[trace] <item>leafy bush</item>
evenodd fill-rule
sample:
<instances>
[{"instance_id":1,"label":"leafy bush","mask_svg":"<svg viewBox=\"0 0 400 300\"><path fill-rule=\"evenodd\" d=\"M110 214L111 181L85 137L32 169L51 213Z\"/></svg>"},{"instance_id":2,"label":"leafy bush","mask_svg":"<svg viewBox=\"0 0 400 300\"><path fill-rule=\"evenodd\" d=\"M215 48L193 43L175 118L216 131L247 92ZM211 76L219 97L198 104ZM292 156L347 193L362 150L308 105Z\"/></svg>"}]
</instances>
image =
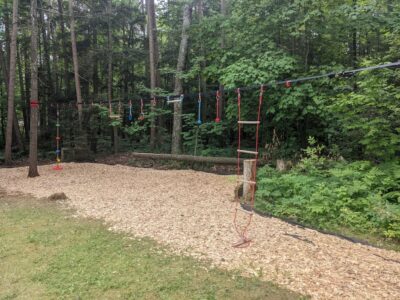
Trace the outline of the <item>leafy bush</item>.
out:
<instances>
[{"instance_id":1,"label":"leafy bush","mask_svg":"<svg viewBox=\"0 0 400 300\"><path fill-rule=\"evenodd\" d=\"M259 172L259 181L256 205L258 209L272 213L273 215L291 218L304 224L311 225L319 228L340 231L345 228L357 233L369 233L378 236L400 240L400 160L393 161L378 165L365 161L359 161L351 163L337 162L321 158L315 150L307 149L308 154L292 171L281 173L270 167L263 167Z\"/></svg>"},{"instance_id":2,"label":"leafy bush","mask_svg":"<svg viewBox=\"0 0 400 300\"><path fill-rule=\"evenodd\" d=\"M383 161L390 160L398 156L398 152L400 147L400 108L398 104L400 98L399 93L399 89L396 84L399 80L400 76L398 71L386 70L379 73L379 76L364 75L360 75L356 83L357 88L349 93L342 93L337 96L334 103L328 108L336 113L342 125L342 134L346 140L344 147L353 150L353 157L359 157L361 153L365 159L372 160Z\"/></svg>"}]
</instances>

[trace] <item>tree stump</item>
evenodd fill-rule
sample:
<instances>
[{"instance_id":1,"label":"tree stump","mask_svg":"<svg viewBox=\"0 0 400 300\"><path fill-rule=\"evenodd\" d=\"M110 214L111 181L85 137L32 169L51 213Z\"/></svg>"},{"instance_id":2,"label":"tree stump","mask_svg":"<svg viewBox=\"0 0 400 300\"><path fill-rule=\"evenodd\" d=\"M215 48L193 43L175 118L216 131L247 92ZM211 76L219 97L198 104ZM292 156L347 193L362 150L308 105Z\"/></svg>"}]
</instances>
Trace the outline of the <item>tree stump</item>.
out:
<instances>
[{"instance_id":1,"label":"tree stump","mask_svg":"<svg viewBox=\"0 0 400 300\"><path fill-rule=\"evenodd\" d=\"M256 160L254 159L247 159L249 160L244 160L243 165L243 177L244 181L255 181L254 173L256 166ZM244 182L243 187L243 196L246 200L251 198L252 188L254 188L254 185Z\"/></svg>"},{"instance_id":2,"label":"tree stump","mask_svg":"<svg viewBox=\"0 0 400 300\"><path fill-rule=\"evenodd\" d=\"M293 165L292 161L286 161L282 159L277 159L276 164L276 169L281 172L289 170L292 166Z\"/></svg>"}]
</instances>

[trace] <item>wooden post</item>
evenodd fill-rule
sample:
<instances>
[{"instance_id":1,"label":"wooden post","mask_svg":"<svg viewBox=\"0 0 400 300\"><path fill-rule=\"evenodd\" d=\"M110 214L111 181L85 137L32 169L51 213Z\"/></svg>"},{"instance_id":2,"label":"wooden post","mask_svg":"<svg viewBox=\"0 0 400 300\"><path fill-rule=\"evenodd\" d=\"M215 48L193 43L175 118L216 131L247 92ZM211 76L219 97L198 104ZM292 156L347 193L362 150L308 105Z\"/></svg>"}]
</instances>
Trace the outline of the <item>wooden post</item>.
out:
<instances>
[{"instance_id":1,"label":"wooden post","mask_svg":"<svg viewBox=\"0 0 400 300\"><path fill-rule=\"evenodd\" d=\"M255 181L254 175L254 171L256 167L255 165L257 160L253 159L248 159L243 161L243 177L244 181ZM243 185L243 195L244 199L250 199L248 198L251 194L252 190L252 188L251 184L244 182Z\"/></svg>"}]
</instances>

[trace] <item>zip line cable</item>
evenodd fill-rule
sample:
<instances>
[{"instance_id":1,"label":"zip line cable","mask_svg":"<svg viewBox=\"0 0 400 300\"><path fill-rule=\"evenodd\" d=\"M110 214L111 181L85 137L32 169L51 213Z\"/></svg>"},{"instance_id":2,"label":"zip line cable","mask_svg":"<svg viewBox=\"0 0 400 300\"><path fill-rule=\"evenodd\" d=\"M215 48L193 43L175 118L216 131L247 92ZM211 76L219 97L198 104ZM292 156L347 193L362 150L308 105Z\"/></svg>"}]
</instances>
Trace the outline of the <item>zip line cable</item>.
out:
<instances>
[{"instance_id":1,"label":"zip line cable","mask_svg":"<svg viewBox=\"0 0 400 300\"><path fill-rule=\"evenodd\" d=\"M294 83L299 83L327 78L333 79L336 78L349 78L361 72L392 68L400 68L400 61L397 62L389 63L378 65L336 72L331 72L324 74L317 75L284 80L279 80L265 84L262 84L265 88L278 86L279 85L284 85L289 87ZM198 101L198 97L215 96L220 92L217 90L210 91L212 90L201 93L192 93L184 94L184 99L195 99L195 101ZM153 101L153 98L149 98L145 99L142 97L136 95L126 97L131 100L138 101ZM167 101L169 98L174 97L183 96L181 95L175 95L171 94L167 96L159 96L155 98L158 100L163 100ZM242 91L247 91L257 88L261 85L259 84L239 88ZM238 88L225 88L223 93L237 91ZM124 99L120 98L116 98L111 101L111 103L117 103ZM62 104L77 104L73 101L69 102L69 101ZM101 104L102 101L94 103L95 104ZM128 107L128 102L123 106ZM86 103L91 105L91 102Z\"/></svg>"}]
</instances>

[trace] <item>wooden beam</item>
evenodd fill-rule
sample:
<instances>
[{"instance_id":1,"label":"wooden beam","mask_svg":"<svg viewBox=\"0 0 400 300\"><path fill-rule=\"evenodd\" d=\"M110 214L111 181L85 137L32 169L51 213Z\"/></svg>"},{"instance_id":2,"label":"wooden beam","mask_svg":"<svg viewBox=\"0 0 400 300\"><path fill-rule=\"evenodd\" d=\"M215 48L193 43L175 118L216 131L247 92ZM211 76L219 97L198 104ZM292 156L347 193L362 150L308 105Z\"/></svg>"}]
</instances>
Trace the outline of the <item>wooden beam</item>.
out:
<instances>
[{"instance_id":1,"label":"wooden beam","mask_svg":"<svg viewBox=\"0 0 400 300\"><path fill-rule=\"evenodd\" d=\"M225 157L211 157L197 156L187 155L165 154L145 153L129 152L129 157L137 158L150 159L170 160L185 161L192 162L209 163L218 164L233 165L237 165L237 158ZM241 159L241 163L243 163L244 159Z\"/></svg>"}]
</instances>

